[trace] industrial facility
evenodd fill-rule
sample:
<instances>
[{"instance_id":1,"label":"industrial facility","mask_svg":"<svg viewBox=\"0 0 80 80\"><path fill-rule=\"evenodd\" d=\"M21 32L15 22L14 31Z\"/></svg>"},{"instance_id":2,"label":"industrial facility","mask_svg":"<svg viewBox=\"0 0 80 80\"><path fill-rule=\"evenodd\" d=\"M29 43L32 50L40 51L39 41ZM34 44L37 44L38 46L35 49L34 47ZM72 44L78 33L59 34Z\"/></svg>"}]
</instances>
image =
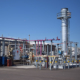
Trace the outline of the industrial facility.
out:
<instances>
[{"instance_id":1,"label":"industrial facility","mask_svg":"<svg viewBox=\"0 0 80 80\"><path fill-rule=\"evenodd\" d=\"M61 41L60 40L58 37L50 39L45 39L47 38L43 39L35 40L19 39L18 37L18 39L6 37L0 37L0 66L8 66L8 67L20 65L20 66L23 65L33 65L36 67L34 68L39 68L41 70L43 68L52 70L53 69L66 69L80 67L80 48L78 48L78 42L70 41L69 38L69 24L71 16L71 12L69 12L68 8L62 8L60 13L57 14L57 19L60 19L61 21L62 39L61 43L57 43L57 41ZM56 41L56 42L55 44L54 41ZM71 45L73 44L74 46Z\"/></svg>"}]
</instances>

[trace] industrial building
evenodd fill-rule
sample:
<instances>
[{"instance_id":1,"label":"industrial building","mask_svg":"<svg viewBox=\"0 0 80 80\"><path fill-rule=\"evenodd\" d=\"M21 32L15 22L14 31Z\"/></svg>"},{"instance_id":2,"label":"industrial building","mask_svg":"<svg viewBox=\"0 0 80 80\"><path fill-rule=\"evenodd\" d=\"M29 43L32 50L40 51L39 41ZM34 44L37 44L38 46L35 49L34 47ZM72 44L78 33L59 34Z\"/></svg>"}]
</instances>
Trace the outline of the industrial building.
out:
<instances>
[{"instance_id":1,"label":"industrial building","mask_svg":"<svg viewBox=\"0 0 80 80\"><path fill-rule=\"evenodd\" d=\"M57 41L56 42L60 40L58 37L54 39L55 38L50 39L36 40L19 39L10 38L4 37L0 37L0 65L3 66L10 66L14 65L16 61L21 63L17 63L19 64L27 65L29 64L35 65L35 67L41 69L42 67L49 68L51 70L53 69L51 68L59 69L63 69L76 67L80 67L80 48L78 48L77 44L79 43L72 41L69 40L69 35L71 35L67 33L69 33L69 20L71 17L71 12L69 12L68 8L62 8L60 13L57 14L57 19L60 19L62 22L61 26L62 32L62 40L61 38L62 42L60 43L53 43L53 41ZM49 41L49 43L46 43L46 41ZM74 46L71 45L74 44Z\"/></svg>"}]
</instances>

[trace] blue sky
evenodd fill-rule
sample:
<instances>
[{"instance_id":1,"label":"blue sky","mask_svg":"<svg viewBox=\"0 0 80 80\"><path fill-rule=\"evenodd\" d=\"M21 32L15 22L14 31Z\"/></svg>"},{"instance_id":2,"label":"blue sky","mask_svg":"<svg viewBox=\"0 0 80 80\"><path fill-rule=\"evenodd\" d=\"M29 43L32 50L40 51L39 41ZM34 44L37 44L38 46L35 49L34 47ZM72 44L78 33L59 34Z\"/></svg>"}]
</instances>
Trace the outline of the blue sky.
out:
<instances>
[{"instance_id":1,"label":"blue sky","mask_svg":"<svg viewBox=\"0 0 80 80\"><path fill-rule=\"evenodd\" d=\"M45 39L45 37L49 39L58 37L61 38L61 20L58 20L57 17L57 13L61 11L61 8L65 8L65 7L69 8L70 13L71 11L70 27L70 40L75 42L79 42L79 48L80 46L80 36L79 38L80 32L80 0L0 0L0 36L2 36L2 34L6 37L25 38L29 39L29 36L28 36L30 33L30 38L31 40L38 39Z\"/></svg>"}]
</instances>

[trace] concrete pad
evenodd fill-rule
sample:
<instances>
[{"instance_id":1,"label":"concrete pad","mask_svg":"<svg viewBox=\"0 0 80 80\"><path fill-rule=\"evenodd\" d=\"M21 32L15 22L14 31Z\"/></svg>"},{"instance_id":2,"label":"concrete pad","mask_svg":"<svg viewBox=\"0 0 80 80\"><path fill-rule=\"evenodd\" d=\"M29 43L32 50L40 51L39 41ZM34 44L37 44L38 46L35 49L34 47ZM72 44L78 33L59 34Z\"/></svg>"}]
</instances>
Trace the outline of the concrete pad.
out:
<instances>
[{"instance_id":1,"label":"concrete pad","mask_svg":"<svg viewBox=\"0 0 80 80\"><path fill-rule=\"evenodd\" d=\"M25 65L21 66L13 66L9 68L20 68L27 69L32 68L36 68L36 66L32 65Z\"/></svg>"}]
</instances>

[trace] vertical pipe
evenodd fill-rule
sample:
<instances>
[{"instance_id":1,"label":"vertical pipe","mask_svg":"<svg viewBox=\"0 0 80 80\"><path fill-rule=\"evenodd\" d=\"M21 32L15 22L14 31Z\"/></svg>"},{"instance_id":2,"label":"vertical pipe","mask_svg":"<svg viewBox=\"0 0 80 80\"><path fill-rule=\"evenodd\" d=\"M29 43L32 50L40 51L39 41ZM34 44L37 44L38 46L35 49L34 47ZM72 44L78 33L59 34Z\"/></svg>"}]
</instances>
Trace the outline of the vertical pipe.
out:
<instances>
[{"instance_id":1,"label":"vertical pipe","mask_svg":"<svg viewBox=\"0 0 80 80\"><path fill-rule=\"evenodd\" d=\"M51 57L49 57L50 63L50 71L51 69Z\"/></svg>"},{"instance_id":2,"label":"vertical pipe","mask_svg":"<svg viewBox=\"0 0 80 80\"><path fill-rule=\"evenodd\" d=\"M3 57L5 53L5 51L4 40L3 42Z\"/></svg>"},{"instance_id":3,"label":"vertical pipe","mask_svg":"<svg viewBox=\"0 0 80 80\"><path fill-rule=\"evenodd\" d=\"M57 46L57 54L58 56L59 45L58 43Z\"/></svg>"},{"instance_id":4,"label":"vertical pipe","mask_svg":"<svg viewBox=\"0 0 80 80\"><path fill-rule=\"evenodd\" d=\"M35 44L33 44L34 50L33 51L34 55L36 55L35 52Z\"/></svg>"},{"instance_id":5,"label":"vertical pipe","mask_svg":"<svg viewBox=\"0 0 80 80\"><path fill-rule=\"evenodd\" d=\"M75 43L75 60L77 60L77 43Z\"/></svg>"},{"instance_id":6,"label":"vertical pipe","mask_svg":"<svg viewBox=\"0 0 80 80\"><path fill-rule=\"evenodd\" d=\"M37 54L37 49L38 45L36 43L36 56Z\"/></svg>"},{"instance_id":7,"label":"vertical pipe","mask_svg":"<svg viewBox=\"0 0 80 80\"><path fill-rule=\"evenodd\" d=\"M41 40L40 47L40 55L42 55L42 42Z\"/></svg>"},{"instance_id":8,"label":"vertical pipe","mask_svg":"<svg viewBox=\"0 0 80 80\"><path fill-rule=\"evenodd\" d=\"M69 58L68 60L68 70L69 68Z\"/></svg>"},{"instance_id":9,"label":"vertical pipe","mask_svg":"<svg viewBox=\"0 0 80 80\"><path fill-rule=\"evenodd\" d=\"M72 43L70 43L70 62L72 62Z\"/></svg>"},{"instance_id":10,"label":"vertical pipe","mask_svg":"<svg viewBox=\"0 0 80 80\"><path fill-rule=\"evenodd\" d=\"M26 55L26 42L24 42L24 52Z\"/></svg>"},{"instance_id":11,"label":"vertical pipe","mask_svg":"<svg viewBox=\"0 0 80 80\"><path fill-rule=\"evenodd\" d=\"M5 54L5 40L4 42L4 56Z\"/></svg>"},{"instance_id":12,"label":"vertical pipe","mask_svg":"<svg viewBox=\"0 0 80 80\"><path fill-rule=\"evenodd\" d=\"M52 39L51 41L51 56L52 54Z\"/></svg>"},{"instance_id":13,"label":"vertical pipe","mask_svg":"<svg viewBox=\"0 0 80 80\"><path fill-rule=\"evenodd\" d=\"M47 57L48 55L48 43L47 45Z\"/></svg>"},{"instance_id":14,"label":"vertical pipe","mask_svg":"<svg viewBox=\"0 0 80 80\"><path fill-rule=\"evenodd\" d=\"M18 43L18 50L19 48L20 44L19 46L19 40ZM19 39L19 38L18 37L18 39Z\"/></svg>"},{"instance_id":15,"label":"vertical pipe","mask_svg":"<svg viewBox=\"0 0 80 80\"><path fill-rule=\"evenodd\" d=\"M23 40L23 64L24 66L24 61L25 49L25 42Z\"/></svg>"},{"instance_id":16,"label":"vertical pipe","mask_svg":"<svg viewBox=\"0 0 80 80\"><path fill-rule=\"evenodd\" d=\"M46 48L44 44L44 52L46 52Z\"/></svg>"},{"instance_id":17,"label":"vertical pipe","mask_svg":"<svg viewBox=\"0 0 80 80\"><path fill-rule=\"evenodd\" d=\"M45 68L47 68L47 59L45 59Z\"/></svg>"},{"instance_id":18,"label":"vertical pipe","mask_svg":"<svg viewBox=\"0 0 80 80\"><path fill-rule=\"evenodd\" d=\"M42 40L41 42L41 56L42 54Z\"/></svg>"},{"instance_id":19,"label":"vertical pipe","mask_svg":"<svg viewBox=\"0 0 80 80\"><path fill-rule=\"evenodd\" d=\"M36 40L35 43L35 53L37 56L36 51Z\"/></svg>"},{"instance_id":20,"label":"vertical pipe","mask_svg":"<svg viewBox=\"0 0 80 80\"><path fill-rule=\"evenodd\" d=\"M30 52L30 34L29 36L29 54Z\"/></svg>"},{"instance_id":21,"label":"vertical pipe","mask_svg":"<svg viewBox=\"0 0 80 80\"><path fill-rule=\"evenodd\" d=\"M75 43L75 58L76 68L77 66L77 43Z\"/></svg>"},{"instance_id":22,"label":"vertical pipe","mask_svg":"<svg viewBox=\"0 0 80 80\"><path fill-rule=\"evenodd\" d=\"M15 51L16 49L16 39L15 41Z\"/></svg>"},{"instance_id":23,"label":"vertical pipe","mask_svg":"<svg viewBox=\"0 0 80 80\"><path fill-rule=\"evenodd\" d=\"M57 70L57 58L55 58L55 66Z\"/></svg>"},{"instance_id":24,"label":"vertical pipe","mask_svg":"<svg viewBox=\"0 0 80 80\"><path fill-rule=\"evenodd\" d=\"M36 69L38 66L38 61L36 56Z\"/></svg>"},{"instance_id":25,"label":"vertical pipe","mask_svg":"<svg viewBox=\"0 0 80 80\"><path fill-rule=\"evenodd\" d=\"M23 66L24 64L24 41L23 43Z\"/></svg>"},{"instance_id":26,"label":"vertical pipe","mask_svg":"<svg viewBox=\"0 0 80 80\"><path fill-rule=\"evenodd\" d=\"M3 51L2 56L6 55L5 54L5 42L3 38L2 45L3 46L2 53Z\"/></svg>"},{"instance_id":27,"label":"vertical pipe","mask_svg":"<svg viewBox=\"0 0 80 80\"><path fill-rule=\"evenodd\" d=\"M68 54L68 45L69 45L67 41L67 48L66 46L67 52L67 56Z\"/></svg>"},{"instance_id":28,"label":"vertical pipe","mask_svg":"<svg viewBox=\"0 0 80 80\"><path fill-rule=\"evenodd\" d=\"M37 51L39 55L39 42L38 40L38 44L37 47L38 45L38 50Z\"/></svg>"},{"instance_id":29,"label":"vertical pipe","mask_svg":"<svg viewBox=\"0 0 80 80\"><path fill-rule=\"evenodd\" d=\"M43 53L44 51L44 40L43 42Z\"/></svg>"},{"instance_id":30,"label":"vertical pipe","mask_svg":"<svg viewBox=\"0 0 80 80\"><path fill-rule=\"evenodd\" d=\"M65 68L65 61L66 63L65 58L63 58L64 62L64 70Z\"/></svg>"},{"instance_id":31,"label":"vertical pipe","mask_svg":"<svg viewBox=\"0 0 80 80\"><path fill-rule=\"evenodd\" d=\"M41 58L40 60L40 71L41 69Z\"/></svg>"}]
</instances>

